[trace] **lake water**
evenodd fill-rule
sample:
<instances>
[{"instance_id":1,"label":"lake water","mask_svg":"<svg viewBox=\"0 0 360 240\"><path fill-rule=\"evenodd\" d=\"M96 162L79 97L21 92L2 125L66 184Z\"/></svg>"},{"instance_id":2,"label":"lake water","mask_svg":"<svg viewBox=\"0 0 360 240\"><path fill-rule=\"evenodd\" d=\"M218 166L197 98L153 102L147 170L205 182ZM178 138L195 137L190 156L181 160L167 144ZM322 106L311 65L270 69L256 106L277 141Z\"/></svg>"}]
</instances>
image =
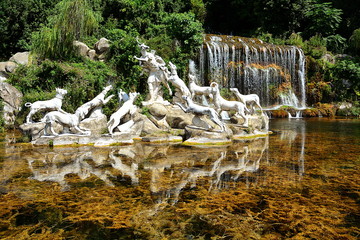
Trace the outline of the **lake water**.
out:
<instances>
[{"instance_id":1,"label":"lake water","mask_svg":"<svg viewBox=\"0 0 360 240\"><path fill-rule=\"evenodd\" d=\"M89 147L33 147L29 144L14 143L19 137L17 133L11 132L1 136L0 161L0 239L7 239L360 239L359 178L360 156L360 120L315 118L311 119L271 119L270 128L274 133L268 137L237 142L230 146L208 148L142 144L101 148Z\"/></svg>"}]
</instances>

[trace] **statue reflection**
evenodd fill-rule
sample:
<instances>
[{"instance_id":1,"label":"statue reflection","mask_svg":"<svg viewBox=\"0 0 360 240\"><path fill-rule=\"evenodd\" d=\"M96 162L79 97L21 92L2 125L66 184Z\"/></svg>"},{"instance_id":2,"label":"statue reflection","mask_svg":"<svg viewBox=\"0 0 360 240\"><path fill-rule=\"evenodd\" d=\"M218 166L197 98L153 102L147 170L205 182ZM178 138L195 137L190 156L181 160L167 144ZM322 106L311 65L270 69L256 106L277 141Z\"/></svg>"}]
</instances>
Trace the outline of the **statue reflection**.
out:
<instances>
[{"instance_id":1,"label":"statue reflection","mask_svg":"<svg viewBox=\"0 0 360 240\"><path fill-rule=\"evenodd\" d=\"M90 177L95 177L102 180L106 186L115 187L126 182L132 185L140 184L144 187L148 187L155 203L155 209L159 209L164 206L178 202L184 189L190 189L201 185L210 192L237 186L238 181L247 186L257 178L257 173L264 158L264 154L268 148L268 137L244 142L239 142L228 147L208 148L184 147L180 146L135 144L127 146L104 148L87 147L83 148L56 148L49 151L45 149L34 151L28 161L29 167L33 175L31 179L39 181L51 181L56 182L65 190L74 187L67 176L76 176L82 181ZM252 180L248 181L248 176L243 175L250 172Z\"/></svg>"},{"instance_id":2,"label":"statue reflection","mask_svg":"<svg viewBox=\"0 0 360 240\"><path fill-rule=\"evenodd\" d=\"M207 151L202 149L190 149L179 154L169 152L169 154L160 160L152 161L148 162L143 168L151 172L150 187L158 209L167 204L174 204L179 201L180 194L186 187L195 188L198 183L206 185L203 181L208 181L208 191L216 191L233 186L236 187L236 182L244 180L248 187L247 178L241 179L242 173L255 173L259 171L261 161L264 157L264 153L268 148L268 138L263 138L236 144L228 148L221 148L216 150L212 149Z\"/></svg>"},{"instance_id":3,"label":"statue reflection","mask_svg":"<svg viewBox=\"0 0 360 240\"><path fill-rule=\"evenodd\" d=\"M94 159L91 151L81 152L64 152L62 148L60 151L55 150L52 152L43 153L40 155L44 155L44 158L36 158L39 159L44 159L40 161L32 158L28 158L29 167L33 174L30 178L38 181L48 181L57 182L61 186L63 190L69 190L69 185L66 180L66 176L71 174L76 175L82 180L88 179L92 175L97 177L103 181L106 185L111 186L115 186L109 178L114 176L110 172L110 171L98 168L96 162L92 160ZM97 159L98 162L102 160L102 157Z\"/></svg>"}]
</instances>

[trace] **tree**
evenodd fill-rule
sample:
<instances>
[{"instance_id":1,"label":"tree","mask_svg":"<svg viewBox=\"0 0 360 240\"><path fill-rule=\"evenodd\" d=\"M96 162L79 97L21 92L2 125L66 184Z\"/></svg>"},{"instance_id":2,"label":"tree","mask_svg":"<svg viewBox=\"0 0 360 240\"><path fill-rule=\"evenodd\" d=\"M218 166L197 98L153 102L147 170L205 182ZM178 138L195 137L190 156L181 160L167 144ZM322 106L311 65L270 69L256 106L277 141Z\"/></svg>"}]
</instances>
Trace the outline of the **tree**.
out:
<instances>
[{"instance_id":1,"label":"tree","mask_svg":"<svg viewBox=\"0 0 360 240\"><path fill-rule=\"evenodd\" d=\"M0 3L0 34L1 38L0 45L0 59L8 59L10 55L20 51L29 50L30 45L31 33L39 28L41 24L45 22L47 17L55 5L60 0L2 0Z\"/></svg>"},{"instance_id":2,"label":"tree","mask_svg":"<svg viewBox=\"0 0 360 240\"><path fill-rule=\"evenodd\" d=\"M304 30L304 34L308 37L313 36L319 34L325 37L335 34L335 32L339 27L342 20L341 16L342 14L342 9L337 9L332 7L332 3L328 2L322 3L317 3L317 0L309 0L307 6L305 14L307 21L307 26Z\"/></svg>"},{"instance_id":3,"label":"tree","mask_svg":"<svg viewBox=\"0 0 360 240\"><path fill-rule=\"evenodd\" d=\"M86 0L63 0L56 5L56 10L57 14L50 17L48 25L43 27L39 32L34 33L32 41L33 47L33 51L44 58L57 59L64 59L74 55L73 40L80 40L93 32L98 26L100 19L100 17L95 14Z\"/></svg>"}]
</instances>

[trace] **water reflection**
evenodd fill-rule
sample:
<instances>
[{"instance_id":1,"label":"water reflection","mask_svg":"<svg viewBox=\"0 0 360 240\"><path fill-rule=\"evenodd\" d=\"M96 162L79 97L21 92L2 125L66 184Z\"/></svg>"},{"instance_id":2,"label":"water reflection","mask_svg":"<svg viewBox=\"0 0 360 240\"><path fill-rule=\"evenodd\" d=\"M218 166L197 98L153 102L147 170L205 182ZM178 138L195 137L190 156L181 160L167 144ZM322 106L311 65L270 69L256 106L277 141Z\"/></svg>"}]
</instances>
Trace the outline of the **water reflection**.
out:
<instances>
[{"instance_id":1,"label":"water reflection","mask_svg":"<svg viewBox=\"0 0 360 240\"><path fill-rule=\"evenodd\" d=\"M259 170L262 162L267 162L266 155L268 148L268 137L236 143L229 147L221 147L213 149L190 147L148 145L138 144L113 148L96 148L92 147L72 148L37 149L28 153L26 158L32 174L31 179L43 182L46 181L57 182L65 191L70 189L69 179L76 177L81 181L94 177L103 181L105 185L113 187L124 182L132 185L141 184L147 184L155 202L159 204L164 203L176 203L179 199L180 194L184 188L195 188L198 182L207 182L209 186L208 191L215 191L235 187L237 182L242 181L248 186L256 182L256 174ZM243 175L245 173L255 173L250 176Z\"/></svg>"},{"instance_id":2,"label":"water reflection","mask_svg":"<svg viewBox=\"0 0 360 240\"><path fill-rule=\"evenodd\" d=\"M281 126L273 125L276 127L281 127L279 140L286 143L287 148L284 153L284 154L292 156L288 158L294 159L294 158L298 159L297 164L292 164L292 169L298 173L300 179L304 175L305 171L305 155L306 133L306 121L299 119L289 119L287 122L283 121L281 122ZM293 156L297 154L299 156Z\"/></svg>"},{"instance_id":3,"label":"water reflection","mask_svg":"<svg viewBox=\"0 0 360 240\"><path fill-rule=\"evenodd\" d=\"M270 128L276 133L265 138L238 142L227 147L204 148L139 144L106 148L87 147L61 148L34 147L28 144L12 144L15 134L0 142L0 176L1 224L0 238L9 239L23 238L32 239L163 239L225 238L230 239L283 239L287 238L338 239L355 239L359 232L359 216L358 212L359 192L358 172L359 168L360 120L331 120L323 119L272 120Z\"/></svg>"}]
</instances>

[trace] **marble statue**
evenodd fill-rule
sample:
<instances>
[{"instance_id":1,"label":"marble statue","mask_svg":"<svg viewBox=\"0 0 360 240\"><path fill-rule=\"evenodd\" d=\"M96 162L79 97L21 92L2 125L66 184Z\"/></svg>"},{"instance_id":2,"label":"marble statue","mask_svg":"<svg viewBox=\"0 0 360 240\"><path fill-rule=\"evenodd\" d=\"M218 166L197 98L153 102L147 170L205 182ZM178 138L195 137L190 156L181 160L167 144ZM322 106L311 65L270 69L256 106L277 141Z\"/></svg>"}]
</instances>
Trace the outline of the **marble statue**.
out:
<instances>
[{"instance_id":1,"label":"marble statue","mask_svg":"<svg viewBox=\"0 0 360 240\"><path fill-rule=\"evenodd\" d=\"M176 103L184 112L189 113L193 113L197 115L208 115L213 122L219 126L222 132L225 130L225 127L223 123L220 119L218 113L213 108L202 106L196 104L192 101L191 97L187 96L183 96L183 98L187 103L188 107L186 108L181 104L180 103Z\"/></svg>"},{"instance_id":2,"label":"marble statue","mask_svg":"<svg viewBox=\"0 0 360 240\"><path fill-rule=\"evenodd\" d=\"M250 112L249 111L246 106L242 103L237 101L229 101L223 98L220 94L219 85L215 82L214 82L210 84L211 90L213 94L213 99L215 107L218 112L223 111L228 111L232 110L236 111L235 116L238 117L242 117L244 120L243 126L248 126L248 119L245 114L245 110L248 114Z\"/></svg>"},{"instance_id":3,"label":"marble statue","mask_svg":"<svg viewBox=\"0 0 360 240\"><path fill-rule=\"evenodd\" d=\"M25 107L30 107L30 111L26 118L26 123L32 123L32 116L37 112L41 110L55 110L64 113L66 112L61 109L63 97L67 94L67 90L56 88L56 96L52 99L44 101L37 101L33 103L28 103L30 102L25 103Z\"/></svg>"},{"instance_id":4,"label":"marble statue","mask_svg":"<svg viewBox=\"0 0 360 240\"><path fill-rule=\"evenodd\" d=\"M143 102L143 105L148 105L156 102L164 104L170 104L168 102L163 100L161 88L161 83L167 87L170 95L172 95L172 91L169 85L167 80L167 76L168 70L164 61L161 57L155 54L155 51L148 52L149 47L143 43L138 46L141 48L141 57L133 57L139 61L140 61L140 65L143 67L143 71L149 74L147 81L149 90L149 94L150 98L145 102Z\"/></svg>"},{"instance_id":5,"label":"marble statue","mask_svg":"<svg viewBox=\"0 0 360 240\"><path fill-rule=\"evenodd\" d=\"M104 105L115 95L111 95L106 98L105 97L108 92L113 88L111 87L113 86L109 85L105 87L102 92L95 97L95 98L79 107L79 108L75 111L80 112L83 117L81 120L86 117L90 115L91 114L92 116L94 112L101 112L102 105ZM94 115L99 115L99 113L95 113Z\"/></svg>"},{"instance_id":6,"label":"marble statue","mask_svg":"<svg viewBox=\"0 0 360 240\"><path fill-rule=\"evenodd\" d=\"M169 66L170 72L168 75L168 81L172 83L180 93L180 96L178 96L179 98L182 96L191 96L191 92L190 91L183 80L178 76L177 71L177 67L171 62L169 62Z\"/></svg>"},{"instance_id":7,"label":"marble statue","mask_svg":"<svg viewBox=\"0 0 360 240\"><path fill-rule=\"evenodd\" d=\"M81 129L79 126L81 120L85 117L83 111L78 109L75 113L76 114L65 113L67 112L54 111L47 113L41 121L45 122L44 135L53 135L55 136L60 135L54 131L53 127L55 122L67 127L71 129L75 129L76 130L82 134L86 135L90 135L90 131L86 129Z\"/></svg>"},{"instance_id":8,"label":"marble statue","mask_svg":"<svg viewBox=\"0 0 360 240\"><path fill-rule=\"evenodd\" d=\"M120 123L122 119L126 114L130 113L130 115L132 115L136 112L137 108L135 104L134 106L134 101L135 101L139 94L140 93L130 93L129 95L129 99L126 101L124 103L117 111L110 116L110 119L107 124L108 130L111 135L115 134L114 133L114 130ZM129 128L132 126L126 126Z\"/></svg>"},{"instance_id":9,"label":"marble statue","mask_svg":"<svg viewBox=\"0 0 360 240\"><path fill-rule=\"evenodd\" d=\"M249 105L251 108L252 115L255 111L255 107L258 107L262 112L262 108L260 104L260 100L258 95L257 94L241 95L237 88L230 88L230 91L234 93L234 94L240 102L241 102L246 105Z\"/></svg>"},{"instance_id":10,"label":"marble statue","mask_svg":"<svg viewBox=\"0 0 360 240\"><path fill-rule=\"evenodd\" d=\"M190 89L192 100L197 95L201 95L208 96L212 99L213 97L211 89L211 87L205 86L200 86L196 84L196 76L193 74L189 72L188 76L189 80L189 91Z\"/></svg>"}]
</instances>

